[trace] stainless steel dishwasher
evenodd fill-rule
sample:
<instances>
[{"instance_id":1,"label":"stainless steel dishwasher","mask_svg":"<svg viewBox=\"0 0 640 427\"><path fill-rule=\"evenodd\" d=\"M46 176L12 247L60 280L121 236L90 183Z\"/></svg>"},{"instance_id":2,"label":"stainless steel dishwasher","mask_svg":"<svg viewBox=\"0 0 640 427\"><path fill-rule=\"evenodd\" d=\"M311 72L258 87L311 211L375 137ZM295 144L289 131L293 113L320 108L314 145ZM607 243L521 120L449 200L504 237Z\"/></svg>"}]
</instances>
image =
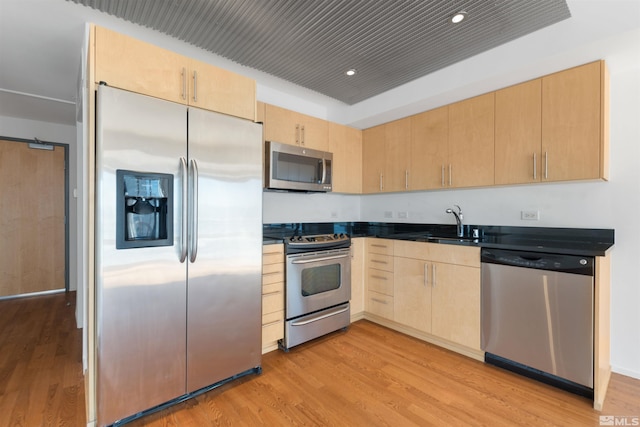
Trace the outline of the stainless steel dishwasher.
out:
<instances>
[{"instance_id":1,"label":"stainless steel dishwasher","mask_svg":"<svg viewBox=\"0 0 640 427\"><path fill-rule=\"evenodd\" d=\"M481 253L482 287L482 323L481 346L485 353L486 362L545 382L583 396L593 397L593 354L594 258L589 257L493 249L483 249Z\"/></svg>"}]
</instances>

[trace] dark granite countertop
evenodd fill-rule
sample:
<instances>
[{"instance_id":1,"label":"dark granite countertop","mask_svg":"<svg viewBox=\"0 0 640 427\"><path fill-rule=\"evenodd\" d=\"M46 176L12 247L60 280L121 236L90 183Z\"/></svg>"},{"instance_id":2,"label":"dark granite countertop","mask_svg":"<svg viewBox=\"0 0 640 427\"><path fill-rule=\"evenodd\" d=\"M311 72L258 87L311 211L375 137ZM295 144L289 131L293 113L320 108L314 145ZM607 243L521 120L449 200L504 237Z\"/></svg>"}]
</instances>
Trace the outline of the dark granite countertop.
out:
<instances>
[{"instance_id":1,"label":"dark granite countertop","mask_svg":"<svg viewBox=\"0 0 640 427\"><path fill-rule=\"evenodd\" d=\"M614 243L614 229L557 228L549 227L519 227L476 225L464 225L465 236L472 236L473 228L478 230L478 239L467 237L462 239L456 238L456 225L359 222L340 222L336 223L296 223L264 224L263 229L264 244L278 243L293 235L310 234L346 233L353 237L372 237L477 247L481 247L588 256L604 256Z\"/></svg>"}]
</instances>

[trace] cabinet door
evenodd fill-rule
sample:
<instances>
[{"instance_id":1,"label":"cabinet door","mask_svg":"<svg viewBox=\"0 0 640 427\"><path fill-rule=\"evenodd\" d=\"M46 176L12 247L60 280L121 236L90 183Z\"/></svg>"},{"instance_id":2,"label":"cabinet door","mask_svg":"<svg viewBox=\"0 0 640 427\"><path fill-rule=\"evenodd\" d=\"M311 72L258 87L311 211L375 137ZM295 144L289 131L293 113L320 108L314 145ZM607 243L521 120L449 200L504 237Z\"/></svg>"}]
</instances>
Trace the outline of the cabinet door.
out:
<instances>
[{"instance_id":1,"label":"cabinet door","mask_svg":"<svg viewBox=\"0 0 640 427\"><path fill-rule=\"evenodd\" d=\"M362 193L377 193L383 191L383 186L385 162L385 129L384 125L373 127L363 131L363 166Z\"/></svg>"},{"instance_id":2,"label":"cabinet door","mask_svg":"<svg viewBox=\"0 0 640 427\"><path fill-rule=\"evenodd\" d=\"M325 120L301 114L297 114L297 126L299 126L300 140L300 145L307 148L324 151L328 150L329 131L328 122Z\"/></svg>"},{"instance_id":3,"label":"cabinet door","mask_svg":"<svg viewBox=\"0 0 640 427\"><path fill-rule=\"evenodd\" d=\"M495 184L520 184L540 181L541 160L541 79L537 79L497 91L495 95Z\"/></svg>"},{"instance_id":4,"label":"cabinet door","mask_svg":"<svg viewBox=\"0 0 640 427\"><path fill-rule=\"evenodd\" d=\"M432 326L431 322L432 320L431 310L432 302L431 287L428 282L430 265L427 261L413 259L396 257L394 268L394 320L399 323L419 330L430 334Z\"/></svg>"},{"instance_id":5,"label":"cabinet door","mask_svg":"<svg viewBox=\"0 0 640 427\"><path fill-rule=\"evenodd\" d=\"M115 32L96 26L95 31L95 77L96 83L103 81L110 86L179 103L186 103L188 88L187 89L188 59L175 53Z\"/></svg>"},{"instance_id":6,"label":"cabinet door","mask_svg":"<svg viewBox=\"0 0 640 427\"><path fill-rule=\"evenodd\" d=\"M189 105L238 117L254 121L256 116L256 85L254 80L200 61L191 59L189 70L189 96L188 101Z\"/></svg>"},{"instance_id":7,"label":"cabinet door","mask_svg":"<svg viewBox=\"0 0 640 427\"><path fill-rule=\"evenodd\" d=\"M448 108L447 106L428 111L411 117L411 154L409 183L412 190L441 188L445 186L445 170L448 166Z\"/></svg>"},{"instance_id":8,"label":"cabinet door","mask_svg":"<svg viewBox=\"0 0 640 427\"><path fill-rule=\"evenodd\" d=\"M350 306L351 316L360 315L364 310L364 278L365 238L353 238L351 241L351 295Z\"/></svg>"},{"instance_id":9,"label":"cabinet door","mask_svg":"<svg viewBox=\"0 0 640 427\"><path fill-rule=\"evenodd\" d=\"M405 191L409 189L408 183L409 177L410 160L411 122L410 117L385 124L385 149L384 153L385 159L385 172L383 184L383 191L388 192L401 191Z\"/></svg>"},{"instance_id":10,"label":"cabinet door","mask_svg":"<svg viewBox=\"0 0 640 427\"><path fill-rule=\"evenodd\" d=\"M332 192L360 194L362 191L362 132L358 129L329 122L329 136L328 151L333 153L333 160L332 167L333 173Z\"/></svg>"},{"instance_id":11,"label":"cabinet door","mask_svg":"<svg viewBox=\"0 0 640 427\"><path fill-rule=\"evenodd\" d=\"M449 105L449 168L446 179L450 187L462 187L485 186L494 185L494 93L490 93Z\"/></svg>"},{"instance_id":12,"label":"cabinet door","mask_svg":"<svg viewBox=\"0 0 640 427\"><path fill-rule=\"evenodd\" d=\"M432 284L432 333L444 339L475 349L480 349L480 269L478 268L450 264L434 263L435 270L433 274L434 280Z\"/></svg>"},{"instance_id":13,"label":"cabinet door","mask_svg":"<svg viewBox=\"0 0 640 427\"><path fill-rule=\"evenodd\" d=\"M604 150L602 151L605 136L603 114L607 96L603 96L603 83L604 63L599 61L547 76L542 78L542 150L545 162L542 180L557 181L583 179L593 179L603 177Z\"/></svg>"},{"instance_id":14,"label":"cabinet door","mask_svg":"<svg viewBox=\"0 0 640 427\"><path fill-rule=\"evenodd\" d=\"M272 105L266 103L265 110L264 135L266 141L273 141L293 145L299 145L299 126L297 129L297 113L293 111Z\"/></svg>"}]
</instances>

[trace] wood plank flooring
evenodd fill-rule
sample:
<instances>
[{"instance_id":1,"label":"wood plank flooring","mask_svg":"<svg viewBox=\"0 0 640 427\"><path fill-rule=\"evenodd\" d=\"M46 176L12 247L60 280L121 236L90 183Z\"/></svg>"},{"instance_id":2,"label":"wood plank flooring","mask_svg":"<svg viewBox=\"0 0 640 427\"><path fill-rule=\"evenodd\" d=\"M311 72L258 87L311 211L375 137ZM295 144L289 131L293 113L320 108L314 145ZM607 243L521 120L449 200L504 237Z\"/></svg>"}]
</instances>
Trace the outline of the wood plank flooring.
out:
<instances>
[{"instance_id":1,"label":"wood plank flooring","mask_svg":"<svg viewBox=\"0 0 640 427\"><path fill-rule=\"evenodd\" d=\"M614 373L602 413L593 410L589 400L459 355L366 321L358 321L345 332L338 332L294 348L288 354L276 351L263 356L263 374L246 377L176 406L131 422L128 426L377 426L515 426L599 426L601 415L624 416L640 418L640 381ZM80 356L81 336L73 321L73 305L65 305L72 295L62 295L0 302L0 426L84 426L84 403Z\"/></svg>"},{"instance_id":2,"label":"wood plank flooring","mask_svg":"<svg viewBox=\"0 0 640 427\"><path fill-rule=\"evenodd\" d=\"M81 330L75 327L75 292L0 301L0 426L75 426L81 426L86 424L81 354Z\"/></svg>"}]
</instances>

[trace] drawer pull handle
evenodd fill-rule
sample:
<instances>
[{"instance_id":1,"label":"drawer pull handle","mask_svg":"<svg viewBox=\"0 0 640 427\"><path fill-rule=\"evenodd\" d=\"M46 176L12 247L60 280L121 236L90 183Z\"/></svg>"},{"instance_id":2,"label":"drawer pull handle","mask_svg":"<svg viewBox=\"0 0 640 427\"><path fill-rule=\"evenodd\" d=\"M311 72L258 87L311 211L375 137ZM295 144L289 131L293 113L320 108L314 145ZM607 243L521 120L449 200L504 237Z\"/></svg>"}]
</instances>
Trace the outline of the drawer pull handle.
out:
<instances>
[{"instance_id":1,"label":"drawer pull handle","mask_svg":"<svg viewBox=\"0 0 640 427\"><path fill-rule=\"evenodd\" d=\"M388 301L383 300L375 298L371 298L371 300L382 304L388 304Z\"/></svg>"},{"instance_id":2,"label":"drawer pull handle","mask_svg":"<svg viewBox=\"0 0 640 427\"><path fill-rule=\"evenodd\" d=\"M271 326L276 324L284 322L283 321L283 319L281 319L268 323L262 325L263 328Z\"/></svg>"},{"instance_id":3,"label":"drawer pull handle","mask_svg":"<svg viewBox=\"0 0 640 427\"><path fill-rule=\"evenodd\" d=\"M379 244L372 244L369 246L383 248L387 248L387 245Z\"/></svg>"},{"instance_id":4,"label":"drawer pull handle","mask_svg":"<svg viewBox=\"0 0 640 427\"><path fill-rule=\"evenodd\" d=\"M386 277L377 275L372 275L369 277L381 280L385 280L386 282L387 278Z\"/></svg>"},{"instance_id":5,"label":"drawer pull handle","mask_svg":"<svg viewBox=\"0 0 640 427\"><path fill-rule=\"evenodd\" d=\"M371 260L371 262L381 264L388 264L388 262L379 260Z\"/></svg>"},{"instance_id":6,"label":"drawer pull handle","mask_svg":"<svg viewBox=\"0 0 640 427\"><path fill-rule=\"evenodd\" d=\"M265 296L269 296L277 294L282 294L282 291L280 290L276 291L274 291L266 293L262 293L263 297Z\"/></svg>"},{"instance_id":7,"label":"drawer pull handle","mask_svg":"<svg viewBox=\"0 0 640 427\"><path fill-rule=\"evenodd\" d=\"M270 272L264 273L261 275L266 276L273 275L284 274L284 271L276 271L274 272Z\"/></svg>"}]
</instances>

